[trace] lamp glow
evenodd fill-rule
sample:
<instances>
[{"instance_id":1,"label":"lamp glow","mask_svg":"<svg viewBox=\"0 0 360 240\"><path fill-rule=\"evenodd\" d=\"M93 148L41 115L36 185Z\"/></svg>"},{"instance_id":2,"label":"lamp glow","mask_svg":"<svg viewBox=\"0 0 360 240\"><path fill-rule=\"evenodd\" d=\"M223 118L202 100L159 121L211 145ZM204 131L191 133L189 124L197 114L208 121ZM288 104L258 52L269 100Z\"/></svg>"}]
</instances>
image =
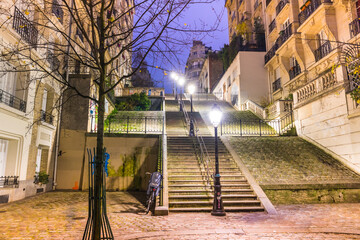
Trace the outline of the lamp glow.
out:
<instances>
[{"instance_id":1,"label":"lamp glow","mask_svg":"<svg viewBox=\"0 0 360 240\"><path fill-rule=\"evenodd\" d=\"M195 85L191 84L188 86L188 91L190 94L194 94L196 89Z\"/></svg>"},{"instance_id":2,"label":"lamp glow","mask_svg":"<svg viewBox=\"0 0 360 240\"><path fill-rule=\"evenodd\" d=\"M185 82L185 78L183 77L178 77L177 81L179 85L179 86L183 86Z\"/></svg>"},{"instance_id":3,"label":"lamp glow","mask_svg":"<svg viewBox=\"0 0 360 240\"><path fill-rule=\"evenodd\" d=\"M219 107L215 104L212 108L212 109L209 114L209 116L210 120L214 127L218 127L219 123L220 124L222 117L222 113Z\"/></svg>"},{"instance_id":4,"label":"lamp glow","mask_svg":"<svg viewBox=\"0 0 360 240\"><path fill-rule=\"evenodd\" d=\"M176 81L178 80L179 76L178 77L177 73L173 72L171 72L170 77Z\"/></svg>"}]
</instances>

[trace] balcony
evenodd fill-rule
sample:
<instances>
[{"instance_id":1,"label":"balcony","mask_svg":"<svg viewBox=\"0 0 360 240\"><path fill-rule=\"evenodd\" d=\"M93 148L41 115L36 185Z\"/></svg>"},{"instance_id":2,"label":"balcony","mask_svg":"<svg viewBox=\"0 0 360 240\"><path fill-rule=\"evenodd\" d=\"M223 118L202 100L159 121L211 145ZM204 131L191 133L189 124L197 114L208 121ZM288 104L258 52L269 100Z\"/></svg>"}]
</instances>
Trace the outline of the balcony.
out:
<instances>
[{"instance_id":1,"label":"balcony","mask_svg":"<svg viewBox=\"0 0 360 240\"><path fill-rule=\"evenodd\" d=\"M289 3L289 1L287 0L280 0L280 1L276 7L276 15L278 15L285 6L285 5Z\"/></svg>"},{"instance_id":2,"label":"balcony","mask_svg":"<svg viewBox=\"0 0 360 240\"><path fill-rule=\"evenodd\" d=\"M274 18L271 23L269 25L269 35L276 27L276 21Z\"/></svg>"},{"instance_id":3,"label":"balcony","mask_svg":"<svg viewBox=\"0 0 360 240\"><path fill-rule=\"evenodd\" d=\"M293 33L292 29L292 25L291 23L288 27L280 32L280 35L275 42L275 43L271 49L269 50L265 56L265 64L274 56L276 52L290 37Z\"/></svg>"},{"instance_id":4,"label":"balcony","mask_svg":"<svg viewBox=\"0 0 360 240\"><path fill-rule=\"evenodd\" d=\"M319 48L314 51L315 56L315 60L318 61L330 53L332 50L331 46L330 41L325 41Z\"/></svg>"},{"instance_id":5,"label":"balcony","mask_svg":"<svg viewBox=\"0 0 360 240\"><path fill-rule=\"evenodd\" d=\"M4 91L1 88L0 90L0 103L3 103L11 107L21 111L24 112L26 112L26 102L14 96L9 93Z\"/></svg>"},{"instance_id":6,"label":"balcony","mask_svg":"<svg viewBox=\"0 0 360 240\"><path fill-rule=\"evenodd\" d=\"M63 20L64 14L63 10L57 0L53 0L52 5L52 12L57 18L61 24L63 24Z\"/></svg>"},{"instance_id":7,"label":"balcony","mask_svg":"<svg viewBox=\"0 0 360 240\"><path fill-rule=\"evenodd\" d=\"M360 33L360 18L357 18L353 20L349 25L349 27L351 38L355 37L356 35Z\"/></svg>"},{"instance_id":8,"label":"balcony","mask_svg":"<svg viewBox=\"0 0 360 240\"><path fill-rule=\"evenodd\" d=\"M300 8L303 10L299 13L298 17L299 21L299 25L300 25L306 21L311 15L321 4L322 3L321 0L309 0Z\"/></svg>"},{"instance_id":9,"label":"balcony","mask_svg":"<svg viewBox=\"0 0 360 240\"><path fill-rule=\"evenodd\" d=\"M336 76L336 74L331 71L327 71L327 72L323 74L314 80L310 82L296 91L294 94L294 101L295 105L296 105L309 99L316 95L319 95L327 91L325 91L341 82L337 81Z\"/></svg>"},{"instance_id":10,"label":"balcony","mask_svg":"<svg viewBox=\"0 0 360 240\"><path fill-rule=\"evenodd\" d=\"M273 92L275 92L279 89L281 88L281 78L276 79L272 84L273 90Z\"/></svg>"},{"instance_id":11,"label":"balcony","mask_svg":"<svg viewBox=\"0 0 360 240\"><path fill-rule=\"evenodd\" d=\"M31 45L32 45L32 47L36 48L37 41L38 35L38 31L35 27L21 12L17 7L15 7L13 24L13 28L20 36L22 38Z\"/></svg>"},{"instance_id":12,"label":"balcony","mask_svg":"<svg viewBox=\"0 0 360 240\"><path fill-rule=\"evenodd\" d=\"M50 114L45 111L41 110L40 113L40 120L43 122L53 125L53 117L54 119L53 115Z\"/></svg>"},{"instance_id":13,"label":"balcony","mask_svg":"<svg viewBox=\"0 0 360 240\"><path fill-rule=\"evenodd\" d=\"M301 73L301 69L299 65L297 63L296 65L292 67L289 71L289 74L290 80L294 78Z\"/></svg>"}]
</instances>

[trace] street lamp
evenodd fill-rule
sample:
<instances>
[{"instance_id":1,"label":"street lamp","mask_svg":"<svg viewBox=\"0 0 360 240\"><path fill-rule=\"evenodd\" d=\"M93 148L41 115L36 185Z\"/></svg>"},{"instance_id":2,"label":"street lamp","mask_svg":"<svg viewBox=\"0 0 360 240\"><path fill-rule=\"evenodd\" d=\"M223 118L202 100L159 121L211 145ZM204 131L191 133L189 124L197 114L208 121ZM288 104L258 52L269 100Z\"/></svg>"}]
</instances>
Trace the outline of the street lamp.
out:
<instances>
[{"instance_id":1,"label":"street lamp","mask_svg":"<svg viewBox=\"0 0 360 240\"><path fill-rule=\"evenodd\" d=\"M219 107L215 104L209 114L209 116L210 120L214 127L215 133L215 168L214 189L214 196L213 209L211 213L212 215L219 216L225 216L226 214L224 210L221 193L220 175L219 170L218 149L218 147L217 128L221 121L222 115L222 113Z\"/></svg>"},{"instance_id":2,"label":"street lamp","mask_svg":"<svg viewBox=\"0 0 360 240\"><path fill-rule=\"evenodd\" d=\"M177 100L177 88L175 88L175 81L176 83L179 78L178 74L176 72L172 72L171 71L170 76L174 81L173 88L173 92L175 96L175 100Z\"/></svg>"},{"instance_id":3,"label":"street lamp","mask_svg":"<svg viewBox=\"0 0 360 240\"><path fill-rule=\"evenodd\" d=\"M180 111L182 111L182 87L185 83L185 78L183 77L178 77L177 81L180 87Z\"/></svg>"},{"instance_id":4,"label":"street lamp","mask_svg":"<svg viewBox=\"0 0 360 240\"><path fill-rule=\"evenodd\" d=\"M188 87L188 91L190 95L191 105L191 112L193 112L193 100L192 102L193 95L196 89L195 85L194 84L190 84Z\"/></svg>"}]
</instances>

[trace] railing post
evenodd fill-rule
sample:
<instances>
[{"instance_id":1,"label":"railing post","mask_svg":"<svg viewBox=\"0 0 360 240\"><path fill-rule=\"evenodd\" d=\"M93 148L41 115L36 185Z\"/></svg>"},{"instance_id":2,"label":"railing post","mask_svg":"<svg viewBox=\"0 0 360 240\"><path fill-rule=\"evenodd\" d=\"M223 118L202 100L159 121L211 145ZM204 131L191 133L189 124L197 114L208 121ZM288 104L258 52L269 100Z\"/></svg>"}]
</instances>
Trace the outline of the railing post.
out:
<instances>
[{"instance_id":1,"label":"railing post","mask_svg":"<svg viewBox=\"0 0 360 240\"><path fill-rule=\"evenodd\" d=\"M240 136L242 136L242 120L240 118Z\"/></svg>"},{"instance_id":2,"label":"railing post","mask_svg":"<svg viewBox=\"0 0 360 240\"><path fill-rule=\"evenodd\" d=\"M147 132L147 117L145 117L145 135Z\"/></svg>"},{"instance_id":3,"label":"railing post","mask_svg":"<svg viewBox=\"0 0 360 240\"><path fill-rule=\"evenodd\" d=\"M223 122L221 120L220 126L221 132L221 137L223 134Z\"/></svg>"},{"instance_id":4,"label":"railing post","mask_svg":"<svg viewBox=\"0 0 360 240\"><path fill-rule=\"evenodd\" d=\"M110 132L111 124L111 116L109 119L109 124L108 128L110 129L108 131L110 134L111 130Z\"/></svg>"},{"instance_id":5,"label":"railing post","mask_svg":"<svg viewBox=\"0 0 360 240\"><path fill-rule=\"evenodd\" d=\"M260 136L262 135L261 132L261 119L259 119L259 124Z\"/></svg>"},{"instance_id":6,"label":"railing post","mask_svg":"<svg viewBox=\"0 0 360 240\"><path fill-rule=\"evenodd\" d=\"M127 133L129 133L129 115L127 118Z\"/></svg>"}]
</instances>

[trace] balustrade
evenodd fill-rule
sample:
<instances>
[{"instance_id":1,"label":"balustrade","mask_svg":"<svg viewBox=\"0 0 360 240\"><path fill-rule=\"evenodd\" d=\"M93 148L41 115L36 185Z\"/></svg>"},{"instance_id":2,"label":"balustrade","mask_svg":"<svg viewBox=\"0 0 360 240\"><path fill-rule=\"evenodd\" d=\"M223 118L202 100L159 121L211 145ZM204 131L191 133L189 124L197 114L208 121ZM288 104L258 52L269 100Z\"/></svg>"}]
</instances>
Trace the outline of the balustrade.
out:
<instances>
[{"instance_id":1,"label":"balustrade","mask_svg":"<svg viewBox=\"0 0 360 240\"><path fill-rule=\"evenodd\" d=\"M54 119L53 115L50 114L43 110L41 110L40 113L40 120L43 122L45 122L49 124L53 125L53 117Z\"/></svg>"},{"instance_id":2,"label":"balustrade","mask_svg":"<svg viewBox=\"0 0 360 240\"><path fill-rule=\"evenodd\" d=\"M292 67L289 71L289 74L290 80L294 78L301 73L301 69L299 65L297 63L296 65Z\"/></svg>"},{"instance_id":3,"label":"balustrade","mask_svg":"<svg viewBox=\"0 0 360 240\"><path fill-rule=\"evenodd\" d=\"M274 18L271 23L269 25L269 35L276 27L276 21Z\"/></svg>"},{"instance_id":4,"label":"balustrade","mask_svg":"<svg viewBox=\"0 0 360 240\"><path fill-rule=\"evenodd\" d=\"M26 102L1 89L0 90L0 103L3 103L11 107L21 111L24 112L26 112Z\"/></svg>"},{"instance_id":5,"label":"balustrade","mask_svg":"<svg viewBox=\"0 0 360 240\"><path fill-rule=\"evenodd\" d=\"M312 14L321 4L321 0L308 0L301 9L303 10L298 14L299 23L300 25L306 21Z\"/></svg>"},{"instance_id":6,"label":"balustrade","mask_svg":"<svg viewBox=\"0 0 360 240\"><path fill-rule=\"evenodd\" d=\"M276 15L278 15L285 6L285 5L289 3L289 1L287 0L280 0L280 1L276 7Z\"/></svg>"},{"instance_id":7,"label":"balustrade","mask_svg":"<svg viewBox=\"0 0 360 240\"><path fill-rule=\"evenodd\" d=\"M332 50L331 46L330 41L328 41L328 40L324 42L319 48L315 50L314 55L315 53L315 60L318 61L330 53Z\"/></svg>"},{"instance_id":8,"label":"balustrade","mask_svg":"<svg viewBox=\"0 0 360 240\"><path fill-rule=\"evenodd\" d=\"M21 12L16 6L14 12L13 24L13 28L21 37L22 38L35 48L36 48L37 41L38 35L38 31L35 27Z\"/></svg>"},{"instance_id":9,"label":"balustrade","mask_svg":"<svg viewBox=\"0 0 360 240\"><path fill-rule=\"evenodd\" d=\"M273 90L273 92L274 92L281 88L281 78L276 79L272 84Z\"/></svg>"}]
</instances>

